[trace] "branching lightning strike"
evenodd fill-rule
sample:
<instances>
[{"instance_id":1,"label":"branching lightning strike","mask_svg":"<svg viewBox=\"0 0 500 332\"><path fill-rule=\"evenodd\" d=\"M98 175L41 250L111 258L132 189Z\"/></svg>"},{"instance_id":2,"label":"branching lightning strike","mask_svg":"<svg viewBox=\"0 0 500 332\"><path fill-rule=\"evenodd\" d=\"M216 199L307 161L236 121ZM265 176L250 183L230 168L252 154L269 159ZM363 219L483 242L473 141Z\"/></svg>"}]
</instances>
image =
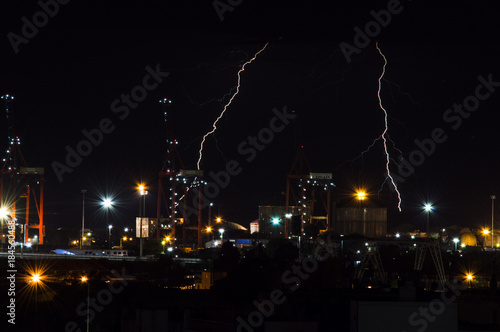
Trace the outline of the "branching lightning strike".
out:
<instances>
[{"instance_id":1,"label":"branching lightning strike","mask_svg":"<svg viewBox=\"0 0 500 332\"><path fill-rule=\"evenodd\" d=\"M385 128L381 136L383 143L384 150L386 157L386 167L387 175L397 194L398 198L398 210L401 211L401 196L397 186L394 180L391 175L389 167L391 158L390 158L387 146L387 142L386 135L388 131L388 114L386 110L383 106L380 94L381 90L381 81L384 75L385 75L385 71L387 63L387 59L378 46L378 41L376 47L379 53L384 59L384 63L382 72L378 80L378 90L377 94L379 102L379 107L383 110L384 114Z\"/></svg>"},{"instance_id":2,"label":"branching lightning strike","mask_svg":"<svg viewBox=\"0 0 500 332\"><path fill-rule=\"evenodd\" d=\"M199 158L197 164L197 169L200 170L200 166L203 155L203 150L205 141L207 137L214 133L217 129L217 124L219 120L223 117L227 109L230 105L240 90L241 77L241 73L245 70L246 65L250 64L256 59L259 54L265 50L269 43L266 43L263 48L256 53L253 58L244 63L240 70L238 71L237 76L238 77L236 90L228 102L224 107L221 113L212 125L213 129L206 133L203 137L201 144L200 143Z\"/></svg>"}]
</instances>

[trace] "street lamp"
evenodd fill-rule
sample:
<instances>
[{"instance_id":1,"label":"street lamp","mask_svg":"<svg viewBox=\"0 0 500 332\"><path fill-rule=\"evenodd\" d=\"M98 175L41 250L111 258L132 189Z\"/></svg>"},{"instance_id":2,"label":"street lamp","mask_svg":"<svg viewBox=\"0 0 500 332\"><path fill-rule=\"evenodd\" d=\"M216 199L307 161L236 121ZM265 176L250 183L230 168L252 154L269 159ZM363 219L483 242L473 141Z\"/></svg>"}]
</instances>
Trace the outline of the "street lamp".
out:
<instances>
[{"instance_id":1,"label":"street lamp","mask_svg":"<svg viewBox=\"0 0 500 332\"><path fill-rule=\"evenodd\" d=\"M357 200L365 200L367 196L366 192L361 190L357 192L356 195Z\"/></svg>"},{"instance_id":2,"label":"street lamp","mask_svg":"<svg viewBox=\"0 0 500 332\"><path fill-rule=\"evenodd\" d=\"M82 196L82 228L81 235L80 239L81 239L80 244L80 248L81 250L83 246L84 230L84 224L85 216L84 218L85 206L85 195L87 192L86 188L81 190Z\"/></svg>"},{"instance_id":3,"label":"street lamp","mask_svg":"<svg viewBox=\"0 0 500 332\"><path fill-rule=\"evenodd\" d=\"M111 230L113 226L112 225L108 225L109 232L108 233L108 239L109 249L111 249L111 243L110 238L111 234Z\"/></svg>"},{"instance_id":4,"label":"street lamp","mask_svg":"<svg viewBox=\"0 0 500 332\"><path fill-rule=\"evenodd\" d=\"M89 305L90 291L89 286L90 288L90 283L88 277L84 276L81 277L81 282L87 284L87 316L86 323L87 321L86 331L89 332L89 321L90 323L89 314L89 310L90 306Z\"/></svg>"},{"instance_id":5,"label":"street lamp","mask_svg":"<svg viewBox=\"0 0 500 332\"><path fill-rule=\"evenodd\" d=\"M496 196L495 195L491 195L490 197L492 201L492 217L491 215L492 221L492 228L491 232L492 236L491 243L492 251L494 247L494 201L496 198Z\"/></svg>"},{"instance_id":6,"label":"street lamp","mask_svg":"<svg viewBox=\"0 0 500 332\"><path fill-rule=\"evenodd\" d=\"M224 229L222 228L220 228L219 231L220 233L221 243L222 245L223 237Z\"/></svg>"},{"instance_id":7,"label":"street lamp","mask_svg":"<svg viewBox=\"0 0 500 332\"><path fill-rule=\"evenodd\" d=\"M455 253L457 250L457 244L459 241L459 239L457 238L453 238L453 241L455 245Z\"/></svg>"},{"instance_id":8,"label":"street lamp","mask_svg":"<svg viewBox=\"0 0 500 332\"><path fill-rule=\"evenodd\" d=\"M143 244L144 240L143 235L143 221L145 213L145 199L148 192L143 184L139 184L138 188L140 196L139 204L140 224L140 233L139 231L140 237L140 257L144 256L143 255ZM142 201L141 203L141 199L142 197Z\"/></svg>"},{"instance_id":9,"label":"street lamp","mask_svg":"<svg viewBox=\"0 0 500 332\"><path fill-rule=\"evenodd\" d=\"M110 198L104 198L101 204L106 210L106 224L109 224L109 209L113 207L114 203L112 199ZM109 240L109 249L111 249L111 243ZM110 225L109 225L108 227L113 227ZM111 228L110 229L109 231L111 231Z\"/></svg>"},{"instance_id":10,"label":"street lamp","mask_svg":"<svg viewBox=\"0 0 500 332\"><path fill-rule=\"evenodd\" d=\"M427 237L431 236L430 235L429 230L429 218L430 212L434 209L432 205L428 203L424 205L424 210L425 210L427 215L426 216L426 229Z\"/></svg>"},{"instance_id":11,"label":"street lamp","mask_svg":"<svg viewBox=\"0 0 500 332\"><path fill-rule=\"evenodd\" d=\"M208 226L211 226L211 212L213 204L214 203L210 203L209 205L208 220Z\"/></svg>"},{"instance_id":12,"label":"street lamp","mask_svg":"<svg viewBox=\"0 0 500 332\"><path fill-rule=\"evenodd\" d=\"M101 201L101 205L107 209L111 208L112 207L114 203L112 199L110 198L104 198L102 202Z\"/></svg>"},{"instance_id":13,"label":"street lamp","mask_svg":"<svg viewBox=\"0 0 500 332\"><path fill-rule=\"evenodd\" d=\"M1 207L0 210L0 219L7 219L9 216L9 212L8 208L4 207Z\"/></svg>"}]
</instances>

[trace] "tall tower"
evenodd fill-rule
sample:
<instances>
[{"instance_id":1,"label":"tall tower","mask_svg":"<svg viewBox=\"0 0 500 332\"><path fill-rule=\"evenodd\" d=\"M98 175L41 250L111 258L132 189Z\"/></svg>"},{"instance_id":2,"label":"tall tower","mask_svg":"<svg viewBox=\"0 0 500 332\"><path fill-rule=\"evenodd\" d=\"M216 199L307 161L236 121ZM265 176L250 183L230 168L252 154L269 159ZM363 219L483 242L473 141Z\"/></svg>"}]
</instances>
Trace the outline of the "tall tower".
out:
<instances>
[{"instance_id":1,"label":"tall tower","mask_svg":"<svg viewBox=\"0 0 500 332\"><path fill-rule=\"evenodd\" d=\"M20 148L20 141L19 137L15 135L15 125L12 108L14 100L13 96L7 94L0 97L3 102L6 113L8 141L9 146L6 151L6 154L2 161L2 166L0 172L0 202L1 206L7 208L13 218L20 217L20 212L24 212L19 207L25 198L24 220L24 243L28 242L29 236L29 229L38 229L38 243L43 244L44 237L43 226L43 199L44 169L41 167L28 167ZM35 202L36 214L38 218L38 223L30 225L29 221L30 213L30 200ZM35 188L40 189L37 196Z\"/></svg>"}]
</instances>

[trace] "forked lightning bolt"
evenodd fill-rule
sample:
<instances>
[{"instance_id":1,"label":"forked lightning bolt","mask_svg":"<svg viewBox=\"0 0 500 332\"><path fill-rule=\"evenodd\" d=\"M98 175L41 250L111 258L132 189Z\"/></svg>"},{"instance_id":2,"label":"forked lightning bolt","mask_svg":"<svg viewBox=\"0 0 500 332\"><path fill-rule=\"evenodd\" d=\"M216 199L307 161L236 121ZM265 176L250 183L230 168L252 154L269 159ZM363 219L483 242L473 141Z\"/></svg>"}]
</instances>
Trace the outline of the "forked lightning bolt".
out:
<instances>
[{"instance_id":1,"label":"forked lightning bolt","mask_svg":"<svg viewBox=\"0 0 500 332\"><path fill-rule=\"evenodd\" d=\"M200 170L200 165L202 158L202 154L205 142L207 137L214 133L217 129L217 124L219 120L223 117L227 109L230 105L240 90L241 77L241 73L245 70L246 65L250 64L256 59L259 54L265 50L269 43L266 43L263 48L256 53L253 58L244 63L240 70L238 71L237 76L238 77L237 82L236 90L234 94L233 94L228 102L224 107L221 113L218 117L214 122L212 126L214 128L208 132L204 135L200 147L199 154L199 158L197 164L197 169Z\"/></svg>"},{"instance_id":2,"label":"forked lightning bolt","mask_svg":"<svg viewBox=\"0 0 500 332\"><path fill-rule=\"evenodd\" d=\"M387 64L387 60L386 58L378 46L378 41L376 47L379 53L384 59L384 63L382 72L378 80L378 90L377 94L379 102L379 107L383 110L384 114L385 128L381 136L383 142L384 150L386 157L386 167L387 175L391 182L397 194L398 198L398 210L401 211L401 196L396 184L394 180L391 175L389 168L390 160L389 152L388 152L386 135L388 131L388 114L384 107L383 107L380 94L381 90L381 81L385 73L385 69Z\"/></svg>"}]
</instances>

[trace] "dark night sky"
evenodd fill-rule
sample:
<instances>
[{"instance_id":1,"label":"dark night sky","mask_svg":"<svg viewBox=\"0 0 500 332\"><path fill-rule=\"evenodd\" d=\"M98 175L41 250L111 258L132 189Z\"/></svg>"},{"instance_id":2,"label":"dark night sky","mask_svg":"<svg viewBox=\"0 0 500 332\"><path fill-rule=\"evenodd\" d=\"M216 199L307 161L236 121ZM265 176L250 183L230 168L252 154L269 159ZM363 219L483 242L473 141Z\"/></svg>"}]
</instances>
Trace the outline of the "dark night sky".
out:
<instances>
[{"instance_id":1,"label":"dark night sky","mask_svg":"<svg viewBox=\"0 0 500 332\"><path fill-rule=\"evenodd\" d=\"M0 13L2 61L0 65L0 93L16 95L15 115L23 152L29 165L46 167L46 227L57 226L79 227L82 188L88 188L90 226L98 227L106 221L98 210L98 195L114 194L119 203L111 222L131 226L138 206L134 186L140 180L147 181L152 195L147 202L149 215L155 216L157 174L161 167L165 149L163 120L158 100L167 97L173 100L174 129L186 168L195 169L201 137L208 131L228 100L217 101L236 87L238 69L268 42L267 47L241 76L241 90L219 123L217 133L206 141L202 166L206 173L220 171L230 158L239 161L243 170L214 200L215 210L228 219L245 224L257 217L258 205L270 203L281 197L295 153L294 141L301 141L314 172L333 172L337 198L345 198L358 186L367 186L371 197L375 197L384 180L385 158L380 140L362 158L348 162L361 154L384 130L383 111L378 107L377 92L383 61L375 47L375 39L388 60L381 95L389 116L389 135L399 150L389 149L392 158L408 157L417 148L413 140L428 139L435 128L442 128L449 137L400 185L403 212L397 212L397 198L385 184L379 201L388 207L390 227L406 221L420 227L425 221L420 207L426 199L435 202L434 226L489 224L492 192L499 194L499 176L498 91L492 94L455 130L442 119L446 110L475 92L479 75L500 81L498 46L499 23L493 3L472 1L401 1L402 9L348 64L339 46L341 42L353 43L356 26L362 29L373 19L369 11L386 9L388 1L370 1L336 4L325 1L292 3L283 1L243 1L220 20L211 1L144 1L131 4L121 2L73 1L59 7L59 12L15 53L7 36L11 32L20 35L24 16L30 20L42 8L34 1L2 1ZM84 137L81 130L96 128L102 118L110 118L115 126L71 174L65 173L60 184L50 165L55 161L64 162L67 146L75 147ZM282 132L250 163L238 152L239 144L269 125L273 108L281 109L285 106L298 114L297 119ZM122 120L111 109L111 102L143 82L146 66L155 67L171 74ZM0 143L7 145L5 118L2 113ZM390 169L397 174L397 165L393 163Z\"/></svg>"}]
</instances>

